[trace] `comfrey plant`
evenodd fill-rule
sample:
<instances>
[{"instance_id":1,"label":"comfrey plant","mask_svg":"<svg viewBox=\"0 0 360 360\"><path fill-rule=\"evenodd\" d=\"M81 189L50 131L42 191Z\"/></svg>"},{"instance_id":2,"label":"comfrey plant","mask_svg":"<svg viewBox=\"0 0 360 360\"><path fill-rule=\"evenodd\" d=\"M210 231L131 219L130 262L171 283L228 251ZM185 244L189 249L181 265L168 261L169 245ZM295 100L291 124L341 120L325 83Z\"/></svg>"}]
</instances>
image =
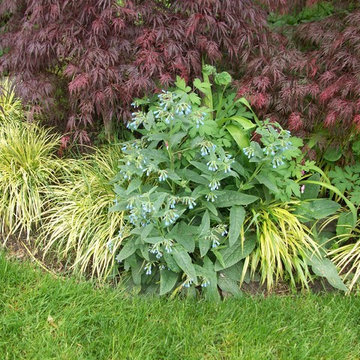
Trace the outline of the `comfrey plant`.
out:
<instances>
[{"instance_id":1,"label":"comfrey plant","mask_svg":"<svg viewBox=\"0 0 360 360\"><path fill-rule=\"evenodd\" d=\"M202 288L207 298L219 299L219 289L236 295L241 274L229 277L226 271L237 272L244 259L253 251L257 244L255 225L249 224L244 228L247 209L254 209L264 203L282 199L289 200L291 196L300 196L300 186L297 182L305 171L310 171L311 164L300 165L301 153L299 149L302 140L294 138L277 124L266 122L261 124L251 110L245 99L234 100L234 96L225 92L231 78L227 73L218 74L209 66L204 74L204 82L195 79L194 86L203 94L202 98L181 80L177 80L175 90L162 92L154 102L138 101L129 128L143 137L127 142L122 145L123 156L115 182L116 201L111 211L125 211L130 230L126 229L128 236L123 242L124 246L115 258L125 270L130 270L133 283L140 288L159 285L160 294L198 289ZM259 142L250 141L250 134L254 129L261 138ZM305 243L303 252L313 250L314 242ZM209 78L213 75L215 82L212 93ZM145 103L145 110L140 108Z\"/></svg>"}]
</instances>

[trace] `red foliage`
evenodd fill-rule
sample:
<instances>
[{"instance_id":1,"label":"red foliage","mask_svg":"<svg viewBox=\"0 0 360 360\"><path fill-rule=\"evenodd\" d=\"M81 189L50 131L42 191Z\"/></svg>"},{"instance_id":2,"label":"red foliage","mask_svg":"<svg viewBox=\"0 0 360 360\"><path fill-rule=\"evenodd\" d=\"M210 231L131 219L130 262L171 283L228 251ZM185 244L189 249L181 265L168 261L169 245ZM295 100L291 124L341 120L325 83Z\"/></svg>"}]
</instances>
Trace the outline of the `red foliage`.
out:
<instances>
[{"instance_id":1,"label":"red foliage","mask_svg":"<svg viewBox=\"0 0 360 360\"><path fill-rule=\"evenodd\" d=\"M56 101L59 87L63 87L60 95L68 99L67 131L81 131L100 117L106 126L114 119L126 119L129 115L129 106L133 98L172 83L178 74L187 80L200 75L202 58L221 67L226 64L232 64L231 68L238 71L246 64L265 52L271 37L266 28L266 12L249 0L176 0L168 2L157 0L128 0L119 5L114 0L16 0L1 0L0 5L0 16L11 11L12 15L6 25L6 31L0 39L0 48L9 50L0 60L0 69L17 78L18 92L26 102L50 110ZM266 97L260 93L258 104L264 103ZM77 135L84 137L84 132Z\"/></svg>"},{"instance_id":2,"label":"red foliage","mask_svg":"<svg viewBox=\"0 0 360 360\"><path fill-rule=\"evenodd\" d=\"M356 115L360 113L360 29L358 25L360 21L360 11L357 10L347 16L339 14L323 20L299 25L291 38L286 48L280 47L278 52L271 54L271 49L262 57L249 62L245 76L238 83L238 94L248 96L252 105L260 115L269 117L276 116L290 129L301 134L305 131L310 133L316 126L324 126L339 138L346 138L351 130L360 129ZM259 102L260 94L269 99L266 103Z\"/></svg>"},{"instance_id":3,"label":"red foliage","mask_svg":"<svg viewBox=\"0 0 360 360\"><path fill-rule=\"evenodd\" d=\"M0 70L16 77L18 92L26 102L59 118L59 112L54 110L54 105L62 104L62 113L66 113L67 131L75 131L79 140L88 141L87 128L100 118L108 130L113 120L126 121L130 114L129 107L133 98L172 84L177 74L189 80L201 74L202 59L230 72L237 79L238 95L247 96L259 114L281 122L300 134L311 131L318 125L324 125L339 136L344 135L355 127L359 129L360 96L360 11L355 11L346 17L339 14L321 21L302 24L287 37L269 29L266 23L266 9L280 7L286 10L295 5L299 10L313 0L295 0L198 0L126 0L122 1L106 0L1 0L0 5L0 17L7 19L0 38L0 48L7 50L0 60Z\"/></svg>"}]
</instances>

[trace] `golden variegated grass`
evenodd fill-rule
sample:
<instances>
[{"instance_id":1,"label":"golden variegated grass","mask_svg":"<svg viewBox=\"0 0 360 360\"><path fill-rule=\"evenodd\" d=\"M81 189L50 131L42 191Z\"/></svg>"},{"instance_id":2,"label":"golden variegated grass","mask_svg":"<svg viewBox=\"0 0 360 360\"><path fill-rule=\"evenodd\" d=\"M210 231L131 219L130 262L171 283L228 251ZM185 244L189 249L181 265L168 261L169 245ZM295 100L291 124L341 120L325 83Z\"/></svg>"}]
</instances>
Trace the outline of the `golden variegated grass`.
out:
<instances>
[{"instance_id":1,"label":"golden variegated grass","mask_svg":"<svg viewBox=\"0 0 360 360\"><path fill-rule=\"evenodd\" d=\"M33 229L38 228L44 208L44 195L48 186L56 180L56 174L61 168L61 162L53 155L59 143L59 137L53 134L48 130L39 127L35 124L29 124L19 121L10 121L2 124L0 132L0 215L1 233L11 235L16 233L20 234L24 234L28 237Z\"/></svg>"},{"instance_id":2,"label":"golden variegated grass","mask_svg":"<svg viewBox=\"0 0 360 360\"><path fill-rule=\"evenodd\" d=\"M72 171L63 176L60 180L60 185L49 187L47 197L49 204L48 209L43 218L43 223L39 240L45 255L51 253L67 263L68 267L76 273L98 278L103 281L111 273L114 263L114 254L118 251L123 237L118 236L119 231L123 226L123 214L119 212L108 212L115 198L113 187L111 180L116 174L118 170L118 164L121 153L118 146L107 146L78 161L72 160Z\"/></svg>"},{"instance_id":3,"label":"golden variegated grass","mask_svg":"<svg viewBox=\"0 0 360 360\"><path fill-rule=\"evenodd\" d=\"M357 220L356 226L352 229L350 227L348 232L337 236L333 238L339 246L329 252L329 256L331 257L335 264L338 268L341 276L342 274L343 281L347 283L350 292L359 284L360 276L360 219Z\"/></svg>"},{"instance_id":4,"label":"golden variegated grass","mask_svg":"<svg viewBox=\"0 0 360 360\"><path fill-rule=\"evenodd\" d=\"M280 281L289 280L292 285L301 284L301 286L307 288L311 277L308 266L307 259L311 256L319 254L319 245L312 239L311 232L305 225L300 222L298 218L293 212L293 207L294 203L275 203L255 211L247 218L245 226L255 227L257 242L255 250L245 259L244 270L243 275L249 267L252 277L257 272L260 274L261 282L266 283L269 291Z\"/></svg>"},{"instance_id":5,"label":"golden variegated grass","mask_svg":"<svg viewBox=\"0 0 360 360\"><path fill-rule=\"evenodd\" d=\"M23 110L21 101L16 97L13 86L9 80L10 79L4 78L0 83L0 124L2 124L17 121L21 121L23 116Z\"/></svg>"}]
</instances>

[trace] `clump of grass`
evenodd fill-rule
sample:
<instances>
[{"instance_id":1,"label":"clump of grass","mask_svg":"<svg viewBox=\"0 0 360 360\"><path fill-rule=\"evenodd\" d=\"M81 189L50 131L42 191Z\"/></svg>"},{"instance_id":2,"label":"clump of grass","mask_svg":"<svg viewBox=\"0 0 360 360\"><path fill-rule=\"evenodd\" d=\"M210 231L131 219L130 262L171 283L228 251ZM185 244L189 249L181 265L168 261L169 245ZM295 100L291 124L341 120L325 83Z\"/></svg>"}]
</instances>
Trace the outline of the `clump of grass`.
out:
<instances>
[{"instance_id":1,"label":"clump of grass","mask_svg":"<svg viewBox=\"0 0 360 360\"><path fill-rule=\"evenodd\" d=\"M359 285L360 275L360 219L358 219L355 227L350 231L341 235L339 235L335 238L340 246L330 251L329 254L338 268L340 273L343 277L344 282L347 282L348 284L349 291L352 291L356 285Z\"/></svg>"},{"instance_id":2,"label":"clump of grass","mask_svg":"<svg viewBox=\"0 0 360 360\"><path fill-rule=\"evenodd\" d=\"M42 247L45 255L52 253L59 259L67 262L68 267L77 273L90 275L99 279L105 279L110 273L114 264L114 258L113 253L117 252L123 239L118 233L123 226L123 213L110 213L109 209L113 204L115 196L111 179L117 174L118 161L121 154L118 146L107 146L78 161L72 160L70 166L72 170L66 173L60 180L60 184L48 188L47 195L49 205L44 217L38 244Z\"/></svg>"},{"instance_id":3,"label":"clump of grass","mask_svg":"<svg viewBox=\"0 0 360 360\"><path fill-rule=\"evenodd\" d=\"M29 237L31 231L39 225L42 214L44 210L44 195L48 186L56 181L56 175L61 166L61 162L55 157L54 153L59 143L59 136L51 134L50 130L43 129L35 124L30 124L18 121L9 121L1 124L0 139L0 218L1 232L9 235L18 232Z\"/></svg>"},{"instance_id":4,"label":"clump of grass","mask_svg":"<svg viewBox=\"0 0 360 360\"><path fill-rule=\"evenodd\" d=\"M3 124L16 121L20 121L23 117L23 109L21 101L16 96L14 91L14 87L8 79L3 79L0 83L0 124Z\"/></svg>"},{"instance_id":5,"label":"clump of grass","mask_svg":"<svg viewBox=\"0 0 360 360\"><path fill-rule=\"evenodd\" d=\"M262 284L266 282L269 290L280 280L283 281L286 276L294 287L298 283L307 288L311 277L308 267L307 261L308 257L314 254L319 254L319 249L317 243L312 239L310 230L305 225L300 222L298 218L293 212L292 203L283 203L279 204L273 204L254 212L247 220L249 226L255 226L257 241L257 245L254 251L245 259L244 274L248 267L253 275L258 271L261 277Z\"/></svg>"}]
</instances>

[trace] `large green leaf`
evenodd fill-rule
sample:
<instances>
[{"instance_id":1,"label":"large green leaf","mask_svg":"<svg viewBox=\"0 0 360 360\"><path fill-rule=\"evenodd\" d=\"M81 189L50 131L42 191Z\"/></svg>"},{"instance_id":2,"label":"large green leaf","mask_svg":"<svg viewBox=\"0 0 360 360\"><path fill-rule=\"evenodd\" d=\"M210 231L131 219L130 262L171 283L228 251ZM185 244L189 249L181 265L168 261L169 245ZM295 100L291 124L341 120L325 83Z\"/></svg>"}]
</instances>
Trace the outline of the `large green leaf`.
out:
<instances>
[{"instance_id":1,"label":"large green leaf","mask_svg":"<svg viewBox=\"0 0 360 360\"><path fill-rule=\"evenodd\" d=\"M336 228L336 234L339 235L349 234L351 231L355 226L354 220L351 212L343 212L339 217Z\"/></svg>"},{"instance_id":2,"label":"large green leaf","mask_svg":"<svg viewBox=\"0 0 360 360\"><path fill-rule=\"evenodd\" d=\"M223 261L223 266L218 260L215 265L215 270L218 271L236 264L241 260L248 256L253 250L255 247L255 237L247 237L242 245L240 241L236 243L232 246L230 246L219 251L222 257Z\"/></svg>"},{"instance_id":3,"label":"large green leaf","mask_svg":"<svg viewBox=\"0 0 360 360\"><path fill-rule=\"evenodd\" d=\"M209 212L205 211L203 216L202 221L199 227L199 244L200 256L203 257L206 255L211 246L211 240L208 238L206 236L210 229L210 219Z\"/></svg>"},{"instance_id":4,"label":"large green leaf","mask_svg":"<svg viewBox=\"0 0 360 360\"><path fill-rule=\"evenodd\" d=\"M206 82L203 82L198 78L194 80L193 84L196 88L202 92L207 95L211 92L211 84Z\"/></svg>"},{"instance_id":5,"label":"large green leaf","mask_svg":"<svg viewBox=\"0 0 360 360\"><path fill-rule=\"evenodd\" d=\"M134 254L137 249L137 245L135 245L133 241L129 240L129 242L128 240L122 249L121 249L120 253L116 256L116 260L119 262L120 262L131 256L133 254Z\"/></svg>"},{"instance_id":6,"label":"large green leaf","mask_svg":"<svg viewBox=\"0 0 360 360\"><path fill-rule=\"evenodd\" d=\"M207 300L214 301L220 301L220 296L217 285L217 274L214 268L214 264L213 263L208 256L203 259L203 266L201 267L197 267L198 274L206 277L210 283L209 282L208 286L203 288L204 293Z\"/></svg>"},{"instance_id":7,"label":"large green leaf","mask_svg":"<svg viewBox=\"0 0 360 360\"><path fill-rule=\"evenodd\" d=\"M312 201L304 202L298 207L296 213L300 214L306 218L315 219L322 219L327 217L333 214L338 211L341 206L336 202L329 199L317 199Z\"/></svg>"},{"instance_id":8,"label":"large green leaf","mask_svg":"<svg viewBox=\"0 0 360 360\"><path fill-rule=\"evenodd\" d=\"M235 297L239 297L243 295L242 291L240 290L239 285L237 282L226 276L222 274L219 274L218 279L218 285L223 292L229 293Z\"/></svg>"},{"instance_id":9,"label":"large green leaf","mask_svg":"<svg viewBox=\"0 0 360 360\"><path fill-rule=\"evenodd\" d=\"M178 274L169 270L165 269L164 269L160 271L160 295L163 295L167 293L172 290L176 283L178 279Z\"/></svg>"},{"instance_id":10,"label":"large green leaf","mask_svg":"<svg viewBox=\"0 0 360 360\"><path fill-rule=\"evenodd\" d=\"M279 190L275 183L273 183L269 177L261 173L255 177L259 182L259 183L264 185L270 190L278 194Z\"/></svg>"},{"instance_id":11,"label":"large green leaf","mask_svg":"<svg viewBox=\"0 0 360 360\"><path fill-rule=\"evenodd\" d=\"M140 261L138 261L137 256L134 254L133 254L124 261L127 261L129 266L130 266L131 270L132 279L135 285L141 285L142 267L142 262Z\"/></svg>"},{"instance_id":12,"label":"large green leaf","mask_svg":"<svg viewBox=\"0 0 360 360\"><path fill-rule=\"evenodd\" d=\"M141 235L141 239L143 239L143 240L147 238L153 229L154 227L153 223L149 224L142 228Z\"/></svg>"},{"instance_id":13,"label":"large green leaf","mask_svg":"<svg viewBox=\"0 0 360 360\"><path fill-rule=\"evenodd\" d=\"M342 151L340 147L328 147L325 152L323 156L325 160L329 161L334 162L340 159L342 155Z\"/></svg>"},{"instance_id":14,"label":"large green leaf","mask_svg":"<svg viewBox=\"0 0 360 360\"><path fill-rule=\"evenodd\" d=\"M237 144L241 149L249 146L250 144L248 135L246 131L238 126L237 126L233 124L230 124L225 127L226 129L230 134L233 138Z\"/></svg>"},{"instance_id":15,"label":"large green leaf","mask_svg":"<svg viewBox=\"0 0 360 360\"><path fill-rule=\"evenodd\" d=\"M163 255L168 268L172 271L177 273L181 272L181 268L178 265L174 258L172 253L169 253L165 251Z\"/></svg>"},{"instance_id":16,"label":"large green leaf","mask_svg":"<svg viewBox=\"0 0 360 360\"><path fill-rule=\"evenodd\" d=\"M310 180L306 180L301 182L303 184L317 184L328 189L333 192L337 195L345 202L352 214L353 218L354 225L357 221L357 210L352 202L347 199L339 190L339 189L332 185L328 183L321 182ZM318 171L321 172L320 168Z\"/></svg>"},{"instance_id":17,"label":"large green leaf","mask_svg":"<svg viewBox=\"0 0 360 360\"><path fill-rule=\"evenodd\" d=\"M229 237L229 246L231 246L235 244L239 237L240 233L245 217L245 211L243 207L241 206L232 206L230 210L230 216Z\"/></svg>"},{"instance_id":18,"label":"large green leaf","mask_svg":"<svg viewBox=\"0 0 360 360\"><path fill-rule=\"evenodd\" d=\"M347 291L347 288L341 279L335 266L329 259L313 256L310 260L310 264L315 274L322 277L325 277L328 281L333 287L343 291Z\"/></svg>"},{"instance_id":19,"label":"large green leaf","mask_svg":"<svg viewBox=\"0 0 360 360\"><path fill-rule=\"evenodd\" d=\"M203 215L201 223L199 228L199 232L200 236L204 236L205 235L209 232L210 228L210 216L208 211L206 210Z\"/></svg>"},{"instance_id":20,"label":"large green leaf","mask_svg":"<svg viewBox=\"0 0 360 360\"><path fill-rule=\"evenodd\" d=\"M312 199L316 199L318 196L320 189L320 185L318 184L313 184L309 183L311 184L305 185L304 191L301 196L302 201L303 200ZM308 180L319 181L320 179L320 174L315 174L308 178Z\"/></svg>"},{"instance_id":21,"label":"large green leaf","mask_svg":"<svg viewBox=\"0 0 360 360\"><path fill-rule=\"evenodd\" d=\"M195 247L195 237L198 231L199 230L195 228L190 226L183 222L180 222L182 223L176 225L171 231L169 234L170 238L172 238L176 240L176 242L180 244L184 247L186 251L191 253L194 251Z\"/></svg>"},{"instance_id":22,"label":"large green leaf","mask_svg":"<svg viewBox=\"0 0 360 360\"><path fill-rule=\"evenodd\" d=\"M219 196L213 204L217 207L230 207L236 205L247 205L252 203L258 200L258 197L251 195L245 194L240 192L229 190L225 190L221 192L221 196Z\"/></svg>"},{"instance_id":23,"label":"large green leaf","mask_svg":"<svg viewBox=\"0 0 360 360\"><path fill-rule=\"evenodd\" d=\"M196 283L197 282L197 278L195 269L191 258L187 252L181 247L179 246L173 250L173 257L175 260L178 266L183 270L186 275Z\"/></svg>"},{"instance_id":24,"label":"large green leaf","mask_svg":"<svg viewBox=\"0 0 360 360\"><path fill-rule=\"evenodd\" d=\"M207 180L196 172L192 170L188 169L181 169L183 170L178 170L178 173L182 175L185 178L189 180L198 184L202 184L206 186L208 185L208 180Z\"/></svg>"},{"instance_id":25,"label":"large green leaf","mask_svg":"<svg viewBox=\"0 0 360 360\"><path fill-rule=\"evenodd\" d=\"M231 120L235 121L241 125L244 129L245 130L250 130L256 127L256 126L253 122L246 118L242 116L233 116L228 119Z\"/></svg>"}]
</instances>

